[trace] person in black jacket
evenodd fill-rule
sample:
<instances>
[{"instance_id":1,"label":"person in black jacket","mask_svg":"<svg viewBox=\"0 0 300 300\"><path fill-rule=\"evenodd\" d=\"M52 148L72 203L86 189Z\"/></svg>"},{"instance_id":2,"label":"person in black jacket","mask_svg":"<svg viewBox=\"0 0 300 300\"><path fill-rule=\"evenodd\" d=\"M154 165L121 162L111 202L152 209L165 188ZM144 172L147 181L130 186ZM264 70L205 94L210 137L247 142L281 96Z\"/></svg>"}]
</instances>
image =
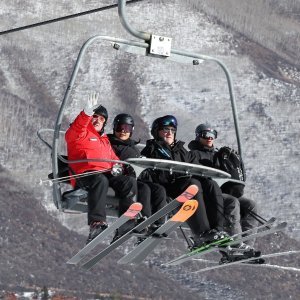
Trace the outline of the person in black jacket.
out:
<instances>
[{"instance_id":1,"label":"person in black jacket","mask_svg":"<svg viewBox=\"0 0 300 300\"><path fill-rule=\"evenodd\" d=\"M171 173L167 171L148 169L143 172L143 177L147 177L154 182L163 185L167 191L167 195L174 198L186 189L189 185L194 184L198 186L199 190L194 198L200 203L196 212L187 222L193 233L194 247L198 247L204 244L224 237L225 235L221 228L212 227L209 221L206 210L206 204L203 198L203 192L201 183L197 179L193 178L189 175L183 175L175 172ZM154 138L146 141L146 147L141 151L141 155L151 158L163 159L191 163L197 160L195 156L184 148L184 142L176 140L177 122L176 117L169 115L167 115L157 119L152 123L151 133Z\"/></svg>"},{"instance_id":2,"label":"person in black jacket","mask_svg":"<svg viewBox=\"0 0 300 300\"><path fill-rule=\"evenodd\" d=\"M226 231L231 235L239 233L253 228L257 226L257 220L253 216L257 215L257 208L254 201L233 192L240 188L241 184L230 181L220 187L223 192L223 196L225 201L224 206L226 224L225 225ZM218 150L214 146L214 141L217 137L217 131L213 129L209 123L198 125L195 130L196 138L188 144L188 147L194 154L198 156L198 163L202 164L209 167L219 168L218 163L213 159ZM240 245L240 248L250 248L246 246L253 246L255 240L251 240L245 244Z\"/></svg>"},{"instance_id":3,"label":"person in black jacket","mask_svg":"<svg viewBox=\"0 0 300 300\"><path fill-rule=\"evenodd\" d=\"M139 142L132 139L131 138L134 128L134 121L131 115L123 113L116 116L113 122L113 134L108 134L108 137L113 148L116 154L121 160L125 160L129 158L134 158L141 157L141 153L137 146ZM152 216L151 215L159 210L166 205L166 192L163 186L156 183L143 181L139 178L137 181L138 190L137 193L137 201L143 204L142 214L145 218ZM130 166L125 166L124 174L130 176L136 177L134 169ZM163 217L154 223L150 230L154 230L165 222ZM119 236L124 233L119 232Z\"/></svg>"}]
</instances>

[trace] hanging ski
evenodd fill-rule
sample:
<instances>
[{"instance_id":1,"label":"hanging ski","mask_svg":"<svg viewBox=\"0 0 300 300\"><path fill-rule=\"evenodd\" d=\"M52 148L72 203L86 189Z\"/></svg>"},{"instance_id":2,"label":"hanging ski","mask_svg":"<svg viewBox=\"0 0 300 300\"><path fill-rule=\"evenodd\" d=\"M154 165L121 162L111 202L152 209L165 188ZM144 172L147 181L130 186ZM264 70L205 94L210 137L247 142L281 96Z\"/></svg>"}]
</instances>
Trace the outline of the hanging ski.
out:
<instances>
[{"instance_id":1,"label":"hanging ski","mask_svg":"<svg viewBox=\"0 0 300 300\"><path fill-rule=\"evenodd\" d=\"M67 262L67 264L77 264L93 249L98 245L107 237L112 234L116 230L128 221L133 219L136 218L141 211L143 207L141 203L136 202L132 204L124 214L120 217L110 226L102 232L75 255L70 259Z\"/></svg>"},{"instance_id":2,"label":"hanging ski","mask_svg":"<svg viewBox=\"0 0 300 300\"><path fill-rule=\"evenodd\" d=\"M180 210L170 219L164 224L155 231L135 248L129 253L117 262L121 264L132 263L141 263L156 246L166 237L174 230L180 225L187 220L193 215L196 210L198 206L198 202L195 200L189 200L184 203Z\"/></svg>"},{"instance_id":3,"label":"hanging ski","mask_svg":"<svg viewBox=\"0 0 300 300\"><path fill-rule=\"evenodd\" d=\"M244 232L240 234L237 234L231 237L231 239L216 245L215 243L205 245L180 256L165 264L164 265L168 266L173 265L177 265L189 260L194 259L200 256L211 252L215 252L220 251L220 247L224 248L225 247L230 246L253 239L260 237L282 230L286 227L287 223L285 222L279 224L274 226L275 218L271 218L269 221L262 225L249 230ZM260 231L256 233L256 231Z\"/></svg>"},{"instance_id":4,"label":"hanging ski","mask_svg":"<svg viewBox=\"0 0 300 300\"><path fill-rule=\"evenodd\" d=\"M141 223L131 230L122 236L95 256L84 264L81 266L86 269L89 269L119 246L136 234L140 234L143 230L156 221L174 210L185 202L189 200L196 195L198 191L198 187L195 185L190 185L185 191L176 198L169 203L160 210Z\"/></svg>"},{"instance_id":5,"label":"hanging ski","mask_svg":"<svg viewBox=\"0 0 300 300\"><path fill-rule=\"evenodd\" d=\"M190 273L196 274L197 273L198 273L222 268L227 267L234 265L241 264L263 264L265 259L267 258L271 258L286 255L296 254L300 253L300 251L285 251L287 252L282 252L267 254L256 257L253 257L240 260L216 265L198 270Z\"/></svg>"}]
</instances>

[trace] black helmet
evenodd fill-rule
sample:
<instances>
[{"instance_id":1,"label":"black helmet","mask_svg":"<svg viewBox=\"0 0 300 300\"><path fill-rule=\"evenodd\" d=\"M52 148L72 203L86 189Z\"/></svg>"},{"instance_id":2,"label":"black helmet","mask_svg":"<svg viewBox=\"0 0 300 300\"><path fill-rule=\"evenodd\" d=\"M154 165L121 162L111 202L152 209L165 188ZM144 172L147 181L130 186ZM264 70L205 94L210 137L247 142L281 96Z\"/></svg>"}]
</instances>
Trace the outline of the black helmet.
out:
<instances>
[{"instance_id":1,"label":"black helmet","mask_svg":"<svg viewBox=\"0 0 300 300\"><path fill-rule=\"evenodd\" d=\"M196 137L197 141L201 136L202 138L211 137L215 139L217 138L217 131L211 128L213 127L208 123L204 123L206 124L201 124L197 126L195 130Z\"/></svg>"},{"instance_id":2,"label":"black helmet","mask_svg":"<svg viewBox=\"0 0 300 300\"><path fill-rule=\"evenodd\" d=\"M114 118L113 125L113 129L114 133L120 131L125 130L126 132L130 132L130 136L131 136L134 129L134 121L131 115L124 113L118 115Z\"/></svg>"},{"instance_id":3,"label":"black helmet","mask_svg":"<svg viewBox=\"0 0 300 300\"><path fill-rule=\"evenodd\" d=\"M100 105L95 109L94 110L94 114L100 115L104 117L105 119L105 125L106 125L108 118L108 114L107 110L104 106Z\"/></svg>"},{"instance_id":4,"label":"black helmet","mask_svg":"<svg viewBox=\"0 0 300 300\"><path fill-rule=\"evenodd\" d=\"M108 117L108 113L106 108L100 104L95 110L94 108L94 114L103 116L105 119L105 123L104 121L103 126L100 132L100 136L101 135L104 133L104 129L107 123Z\"/></svg>"},{"instance_id":5,"label":"black helmet","mask_svg":"<svg viewBox=\"0 0 300 300\"><path fill-rule=\"evenodd\" d=\"M134 126L134 121L131 115L123 113L118 115L114 118L113 125L114 129L117 125L126 124Z\"/></svg>"},{"instance_id":6,"label":"black helmet","mask_svg":"<svg viewBox=\"0 0 300 300\"><path fill-rule=\"evenodd\" d=\"M177 124L178 126L177 119L172 115L168 115L161 117L154 120L152 124L151 131L151 133L154 138L154 139L158 139L158 131L164 127L167 126L173 126L177 131Z\"/></svg>"}]
</instances>

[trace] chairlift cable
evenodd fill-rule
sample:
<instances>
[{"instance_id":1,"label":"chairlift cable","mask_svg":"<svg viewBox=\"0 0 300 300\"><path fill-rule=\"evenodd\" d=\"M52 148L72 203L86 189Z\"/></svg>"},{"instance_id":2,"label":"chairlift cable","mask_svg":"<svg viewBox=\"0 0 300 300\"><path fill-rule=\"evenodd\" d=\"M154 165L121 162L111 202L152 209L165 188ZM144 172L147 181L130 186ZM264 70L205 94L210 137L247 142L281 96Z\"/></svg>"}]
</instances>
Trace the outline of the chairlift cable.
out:
<instances>
[{"instance_id":1,"label":"chairlift cable","mask_svg":"<svg viewBox=\"0 0 300 300\"><path fill-rule=\"evenodd\" d=\"M20 27L7 30L0 32L0 35L8 34L11 33L28 29L45 25L73 18L79 17L85 15L94 13L118 7L118 4L114 4L106 6L99 8L90 10L74 14L61 17L45 21L32 24ZM128 0L126 4L131 4L142 1L144 0Z\"/></svg>"}]
</instances>

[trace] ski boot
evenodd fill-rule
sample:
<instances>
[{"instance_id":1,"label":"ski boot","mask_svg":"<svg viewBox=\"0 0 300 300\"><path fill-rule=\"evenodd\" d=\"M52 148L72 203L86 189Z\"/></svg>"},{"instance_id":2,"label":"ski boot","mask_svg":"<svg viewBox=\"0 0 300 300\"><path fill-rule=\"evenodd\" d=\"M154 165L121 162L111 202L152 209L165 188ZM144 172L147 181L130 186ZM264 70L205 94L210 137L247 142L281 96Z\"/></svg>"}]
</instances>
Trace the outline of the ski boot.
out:
<instances>
[{"instance_id":1,"label":"ski boot","mask_svg":"<svg viewBox=\"0 0 300 300\"><path fill-rule=\"evenodd\" d=\"M221 264L233 262L257 257L258 259L256 260L250 261L250 263L264 263L263 259L259 258L261 256L261 252L256 250L252 247L244 243L241 243L241 244L229 246L221 250L220 252L222 255L222 257L219 263Z\"/></svg>"},{"instance_id":2,"label":"ski boot","mask_svg":"<svg viewBox=\"0 0 300 300\"><path fill-rule=\"evenodd\" d=\"M133 219L128 221L117 229L116 228L115 234L111 242L109 243L111 244L113 243L120 238L125 234L131 230L136 226L136 220Z\"/></svg>"},{"instance_id":3,"label":"ski boot","mask_svg":"<svg viewBox=\"0 0 300 300\"><path fill-rule=\"evenodd\" d=\"M137 243L136 241L135 245L139 245L141 243L150 236L153 235L154 232L161 226L163 225L161 224L154 223L150 225L149 224L148 228L145 229L146 231L143 230L143 231L139 233L143 234L143 236L138 236L137 239Z\"/></svg>"},{"instance_id":4,"label":"ski boot","mask_svg":"<svg viewBox=\"0 0 300 300\"><path fill-rule=\"evenodd\" d=\"M148 218L145 216L141 216L135 220L135 227L137 226L146 220ZM145 228L140 231L138 231L134 229L132 232L135 234L147 234L147 228Z\"/></svg>"},{"instance_id":5,"label":"ski boot","mask_svg":"<svg viewBox=\"0 0 300 300\"><path fill-rule=\"evenodd\" d=\"M192 250L205 246L216 245L220 245L225 242L228 242L230 239L230 237L226 232L222 231L217 231L216 229L212 229L198 236L191 237L190 239L191 243L190 250Z\"/></svg>"},{"instance_id":6,"label":"ski boot","mask_svg":"<svg viewBox=\"0 0 300 300\"><path fill-rule=\"evenodd\" d=\"M102 221L95 221L91 223L90 228L88 239L87 238L86 244L90 243L94 238L95 238L103 231L108 227L107 223Z\"/></svg>"}]
</instances>

